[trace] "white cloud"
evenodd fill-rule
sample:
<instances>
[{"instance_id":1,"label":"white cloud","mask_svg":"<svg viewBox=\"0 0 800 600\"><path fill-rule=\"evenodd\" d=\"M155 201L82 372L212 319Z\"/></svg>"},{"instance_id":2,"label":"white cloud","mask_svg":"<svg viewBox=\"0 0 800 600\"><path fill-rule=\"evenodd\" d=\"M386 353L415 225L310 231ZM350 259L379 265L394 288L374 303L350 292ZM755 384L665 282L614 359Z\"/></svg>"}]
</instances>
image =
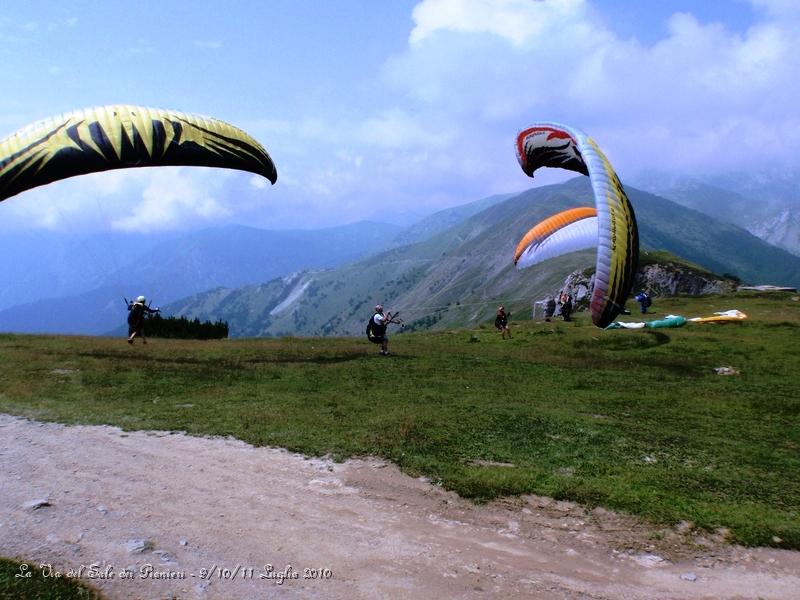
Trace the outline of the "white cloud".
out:
<instances>
[{"instance_id":1,"label":"white cloud","mask_svg":"<svg viewBox=\"0 0 800 600\"><path fill-rule=\"evenodd\" d=\"M156 46L148 40L144 39L135 40L135 44L126 48L124 52L127 56L138 56L155 54L157 50Z\"/></svg>"},{"instance_id":2,"label":"white cloud","mask_svg":"<svg viewBox=\"0 0 800 600\"><path fill-rule=\"evenodd\" d=\"M207 177L186 175L182 168L159 168L149 172L149 185L142 191L141 200L131 204L125 214L112 220L112 228L129 231L144 231L161 230L177 228L188 223L198 221L207 223L220 218L229 216L232 212L216 199L207 181L203 182Z\"/></svg>"},{"instance_id":3,"label":"white cloud","mask_svg":"<svg viewBox=\"0 0 800 600\"><path fill-rule=\"evenodd\" d=\"M25 33L26 39L41 34L52 34L67 29L72 29L78 24L79 20L77 17L68 17L61 20L43 22L32 20L19 23L18 29ZM5 19L0 21L0 25L6 24L9 20Z\"/></svg>"},{"instance_id":4,"label":"white cloud","mask_svg":"<svg viewBox=\"0 0 800 600\"><path fill-rule=\"evenodd\" d=\"M266 189L271 184L268 180L261 176L253 175L248 181L250 186L256 189L261 190Z\"/></svg>"},{"instance_id":5,"label":"white cloud","mask_svg":"<svg viewBox=\"0 0 800 600\"><path fill-rule=\"evenodd\" d=\"M3 229L36 228L57 229L75 231L116 229L141 232L211 226L227 221L238 210L249 210L258 204L261 189L249 182L248 174L221 169L199 168L160 167L156 168L124 169L92 174L69 179L33 189L0 203L0 215ZM256 196L255 201L247 197L249 193Z\"/></svg>"},{"instance_id":6,"label":"white cloud","mask_svg":"<svg viewBox=\"0 0 800 600\"><path fill-rule=\"evenodd\" d=\"M432 149L445 147L452 138L452 133L444 130L433 130L414 117L399 109L390 109L368 118L356 130L356 138L363 144L377 148L393 148L424 147Z\"/></svg>"},{"instance_id":7,"label":"white cloud","mask_svg":"<svg viewBox=\"0 0 800 600\"><path fill-rule=\"evenodd\" d=\"M118 171L62 187L79 207L79 191L101 198L110 221L123 228L153 228L226 219L257 219L265 226L314 226L368 216L379 218L383 205L395 211L431 210L533 185L515 163L513 136L529 123L542 120L561 121L589 132L607 153L623 179L640 169L725 170L784 162L796 164L800 155L800 99L796 74L800 69L800 3L795 0L751 0L754 17L749 27L734 30L717 21L705 22L690 13L676 13L664 20L662 37L653 42L652 31L643 40L615 33L613 15L600 13L603 4L580 0L422 0L414 9L406 47L386 61L380 73L364 73L364 81L340 91L337 101L311 105L314 111L275 103L260 113L271 118L236 121L263 143L278 167L278 184L272 187L262 178L186 169L168 176L142 170ZM38 221L53 226L64 219L42 207ZM536 182L558 180L562 175L557 171L537 175ZM140 40L140 51L154 51L149 40ZM197 40L196 45L213 48L215 40ZM71 214L68 202L60 202L61 213Z\"/></svg>"},{"instance_id":8,"label":"white cloud","mask_svg":"<svg viewBox=\"0 0 800 600\"><path fill-rule=\"evenodd\" d=\"M3 230L9 230L31 228L58 229L74 231L96 228L103 229L109 227L104 218L105 212L114 210L113 204L105 202L106 198L100 198L92 193L92 179L96 176L88 176L80 179L71 179L26 191L14 197L4 200L0 205L0 218Z\"/></svg>"},{"instance_id":9,"label":"white cloud","mask_svg":"<svg viewBox=\"0 0 800 600\"><path fill-rule=\"evenodd\" d=\"M775 0L752 0L760 16L744 33L733 32L720 23L703 23L691 14L676 13L666 21L666 35L653 45L619 37L595 15L595 7L582 0L524 1L520 0L423 0L413 11L415 26L410 35L408 51L388 61L384 79L398 94L405 94L425 110L415 113L418 122L435 128L425 132L433 140L444 130L462 131L454 145L500 164L501 153L518 129L536 120L563 121L588 131L626 169L644 168L654 161L664 168L731 169L754 161L793 160L800 146L795 117L800 98L795 76L800 70L799 2ZM764 137L777 137L785 146L764 143ZM431 148L422 135L417 137L421 146Z\"/></svg>"},{"instance_id":10,"label":"white cloud","mask_svg":"<svg viewBox=\"0 0 800 600\"><path fill-rule=\"evenodd\" d=\"M505 39L517 46L523 46L532 39L542 35L552 28L560 26L566 21L578 18L583 14L583 0L560 0L556 1L532 0L425 0L415 7L412 14L415 26L408 39L413 46L419 44L427 38L435 36L437 32L446 31L471 34L489 33Z\"/></svg>"},{"instance_id":11,"label":"white cloud","mask_svg":"<svg viewBox=\"0 0 800 600\"><path fill-rule=\"evenodd\" d=\"M220 41L214 40L197 40L194 42L194 46L199 48L216 50L221 49L223 45Z\"/></svg>"},{"instance_id":12,"label":"white cloud","mask_svg":"<svg viewBox=\"0 0 800 600\"><path fill-rule=\"evenodd\" d=\"M796 18L800 17L800 4L795 0L750 0L751 4L755 7L764 11L772 17L783 18Z\"/></svg>"}]
</instances>

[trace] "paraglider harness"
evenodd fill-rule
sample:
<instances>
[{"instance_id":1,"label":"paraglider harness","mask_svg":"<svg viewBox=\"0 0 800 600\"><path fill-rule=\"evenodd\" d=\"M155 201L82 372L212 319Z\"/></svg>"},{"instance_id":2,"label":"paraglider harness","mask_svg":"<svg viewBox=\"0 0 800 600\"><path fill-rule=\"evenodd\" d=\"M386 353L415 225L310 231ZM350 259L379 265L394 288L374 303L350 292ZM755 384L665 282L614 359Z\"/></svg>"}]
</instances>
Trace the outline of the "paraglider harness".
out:
<instances>
[{"instance_id":1,"label":"paraglider harness","mask_svg":"<svg viewBox=\"0 0 800 600\"><path fill-rule=\"evenodd\" d=\"M131 332L143 326L145 317L153 313L160 312L160 309L153 309L149 307L152 300L146 304L139 302L131 302L123 296L123 299L129 311L127 322L129 326L129 331Z\"/></svg>"},{"instance_id":2,"label":"paraglider harness","mask_svg":"<svg viewBox=\"0 0 800 600\"><path fill-rule=\"evenodd\" d=\"M511 317L510 313L503 312L502 314L497 314L495 321L495 326L498 330L502 330L504 328L508 326L508 321Z\"/></svg>"},{"instance_id":3,"label":"paraglider harness","mask_svg":"<svg viewBox=\"0 0 800 600\"><path fill-rule=\"evenodd\" d=\"M385 341L387 325L393 323L403 325L403 321L397 318L399 311L392 315L392 313L388 313L380 325L374 321L374 317L382 313L375 312L368 321L366 328L366 334L369 341L373 343L380 344Z\"/></svg>"}]
</instances>

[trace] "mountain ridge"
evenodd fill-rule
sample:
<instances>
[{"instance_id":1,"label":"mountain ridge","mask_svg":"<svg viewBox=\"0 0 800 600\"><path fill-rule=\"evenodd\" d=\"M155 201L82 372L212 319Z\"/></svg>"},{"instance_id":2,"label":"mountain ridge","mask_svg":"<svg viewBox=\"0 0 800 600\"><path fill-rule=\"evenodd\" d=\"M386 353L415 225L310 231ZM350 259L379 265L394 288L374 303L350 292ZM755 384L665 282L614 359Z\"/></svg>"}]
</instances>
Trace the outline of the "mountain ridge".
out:
<instances>
[{"instance_id":1,"label":"mountain ridge","mask_svg":"<svg viewBox=\"0 0 800 600\"><path fill-rule=\"evenodd\" d=\"M303 268L325 268L351 261L389 245L402 228L391 224L363 221L351 224L317 230L266 230L240 225L229 225L201 230L182 235L157 236L153 239L126 235L103 241L102 235L92 237L93 243L87 252L76 255L68 250L75 247L76 240L64 244L69 267L65 269L66 275L57 277L57 267L65 261L58 252L48 252L47 236L36 235L28 238L44 247L36 249L44 264L44 268L35 260L24 262L19 268L9 264L9 270L19 279L18 286L25 284L41 290L38 297L30 297L32 292L15 291L25 301L14 304L7 300L15 295L14 285L8 285L4 290L7 305L0 313L0 329L30 333L102 333L112 329L121 319L117 305L122 306L122 298L143 294L161 305L186 296L222 286L236 287L270 280ZM80 280L82 269L88 271L85 280ZM120 265L122 255L129 261ZM70 314L77 310L87 314ZM24 280L29 275L34 281Z\"/></svg>"},{"instance_id":2,"label":"mountain ridge","mask_svg":"<svg viewBox=\"0 0 800 600\"><path fill-rule=\"evenodd\" d=\"M229 320L234 336L289 335L360 335L365 314L376 303L402 311L410 328L460 326L491 318L495 303L505 304L516 312L529 310L533 301L560 288L569 272L595 263L592 251L557 258L543 267L517 272L510 261L518 238L540 219L571 206L594 204L588 179L578 178L560 184L532 189L498 203L421 242L389 250L333 270L295 275L303 280L304 289L291 305L284 304L279 314L268 314L288 293L278 282L228 291L226 305L236 305L236 311L220 310L201 296L183 300L168 307L180 315ZM761 240L735 225L714 221L702 213L628 186L628 191L637 215L643 249L662 249L718 273L735 275L745 281L764 281L760 277L785 282L800 282L800 259ZM249 304L260 306L262 310L246 311Z\"/></svg>"},{"instance_id":3,"label":"mountain ridge","mask_svg":"<svg viewBox=\"0 0 800 600\"><path fill-rule=\"evenodd\" d=\"M711 177L688 177L653 173L645 174L634 180L634 185L644 190L674 201L686 207L694 209L720 220L736 224L769 243L800 256L800 182L800 173L785 172L781 173L744 175L740 173Z\"/></svg>"}]
</instances>

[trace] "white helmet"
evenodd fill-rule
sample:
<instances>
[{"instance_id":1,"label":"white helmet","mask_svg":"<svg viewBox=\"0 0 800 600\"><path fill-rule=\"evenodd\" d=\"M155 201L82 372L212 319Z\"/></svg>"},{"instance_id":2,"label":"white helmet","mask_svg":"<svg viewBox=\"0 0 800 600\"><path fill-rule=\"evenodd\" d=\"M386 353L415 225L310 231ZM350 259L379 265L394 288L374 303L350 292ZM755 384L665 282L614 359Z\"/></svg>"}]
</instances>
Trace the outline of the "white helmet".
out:
<instances>
[{"instance_id":1,"label":"white helmet","mask_svg":"<svg viewBox=\"0 0 800 600\"><path fill-rule=\"evenodd\" d=\"M136 298L136 302L144 303L146 300L145 296L141 295Z\"/></svg>"}]
</instances>

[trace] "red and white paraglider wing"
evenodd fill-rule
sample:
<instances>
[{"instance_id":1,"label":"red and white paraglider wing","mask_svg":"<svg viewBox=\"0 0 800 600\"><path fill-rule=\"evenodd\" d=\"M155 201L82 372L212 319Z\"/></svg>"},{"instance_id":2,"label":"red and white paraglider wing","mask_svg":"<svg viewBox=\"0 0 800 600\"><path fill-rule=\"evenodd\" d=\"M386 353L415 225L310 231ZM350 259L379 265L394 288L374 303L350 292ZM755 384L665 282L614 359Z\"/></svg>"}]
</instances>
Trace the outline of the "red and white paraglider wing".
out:
<instances>
[{"instance_id":1,"label":"red and white paraglider wing","mask_svg":"<svg viewBox=\"0 0 800 600\"><path fill-rule=\"evenodd\" d=\"M524 172L532 177L535 170L541 167L563 168L587 175L591 181L597 214L597 257L595 281L591 296L590 309L594 325L603 328L610 324L623 309L631 289L638 260L638 232L634 211L619 179L608 160L592 138L576 129L553 123L536 123L519 133L516 142L517 157Z\"/></svg>"}]
</instances>

